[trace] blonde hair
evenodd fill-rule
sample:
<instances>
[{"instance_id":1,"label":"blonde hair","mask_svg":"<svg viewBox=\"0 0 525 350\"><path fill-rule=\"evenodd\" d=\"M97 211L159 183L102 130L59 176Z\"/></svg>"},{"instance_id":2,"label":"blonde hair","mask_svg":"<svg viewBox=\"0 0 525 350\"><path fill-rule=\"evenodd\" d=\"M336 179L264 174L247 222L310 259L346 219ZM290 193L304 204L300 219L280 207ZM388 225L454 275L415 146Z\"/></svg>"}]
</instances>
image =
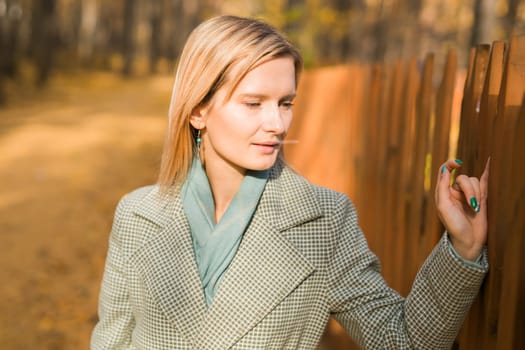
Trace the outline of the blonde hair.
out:
<instances>
[{"instance_id":1,"label":"blonde hair","mask_svg":"<svg viewBox=\"0 0 525 350\"><path fill-rule=\"evenodd\" d=\"M226 85L229 89L228 97L243 77L253 68L267 59L288 56L293 57L295 68L296 86L302 69L302 59L299 53L284 35L268 24L260 20L231 16L219 16L205 21L193 30L188 39L182 52L176 74L169 110L169 122L163 150L158 183L165 190L175 184L181 184L185 179L190 168L196 149L195 139L196 131L190 124L190 117L195 108L208 104L219 89Z\"/></svg>"}]
</instances>

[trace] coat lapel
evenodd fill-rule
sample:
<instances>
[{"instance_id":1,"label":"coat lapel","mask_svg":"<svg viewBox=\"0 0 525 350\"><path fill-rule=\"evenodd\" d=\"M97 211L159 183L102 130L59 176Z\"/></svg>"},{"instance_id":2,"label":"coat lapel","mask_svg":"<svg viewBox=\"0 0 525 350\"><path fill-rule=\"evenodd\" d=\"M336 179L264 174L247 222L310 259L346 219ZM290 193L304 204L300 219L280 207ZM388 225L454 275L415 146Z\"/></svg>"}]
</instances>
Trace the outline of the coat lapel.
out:
<instances>
[{"instance_id":1,"label":"coat lapel","mask_svg":"<svg viewBox=\"0 0 525 350\"><path fill-rule=\"evenodd\" d=\"M298 251L284 235L282 231L320 216L321 212L311 191L310 185L303 179L292 173L290 169L284 168L278 163L271 175L256 212L248 229L245 233L237 253L228 269L202 325L201 330L195 344L195 349L228 349L253 328L315 270L314 266Z\"/></svg>"},{"instance_id":2,"label":"coat lapel","mask_svg":"<svg viewBox=\"0 0 525 350\"><path fill-rule=\"evenodd\" d=\"M136 214L142 216L160 226L159 232L152 236L132 257L144 280L148 289L161 309L177 330L192 344L206 313L206 306L204 296L195 261L189 225L185 216L180 198L178 194L168 201L162 201L156 193L152 193L137 207Z\"/></svg>"},{"instance_id":3,"label":"coat lapel","mask_svg":"<svg viewBox=\"0 0 525 350\"><path fill-rule=\"evenodd\" d=\"M180 198L177 193L168 199L161 199L156 188L136 206L135 213L155 224L159 228L131 257L152 296L168 319L195 349L228 349L253 328L316 269L285 236L283 231L321 216L321 212L310 185L279 161L272 170L264 192L252 221L244 235L239 248L223 279L211 306L207 309L194 255L189 225L185 216Z\"/></svg>"}]
</instances>

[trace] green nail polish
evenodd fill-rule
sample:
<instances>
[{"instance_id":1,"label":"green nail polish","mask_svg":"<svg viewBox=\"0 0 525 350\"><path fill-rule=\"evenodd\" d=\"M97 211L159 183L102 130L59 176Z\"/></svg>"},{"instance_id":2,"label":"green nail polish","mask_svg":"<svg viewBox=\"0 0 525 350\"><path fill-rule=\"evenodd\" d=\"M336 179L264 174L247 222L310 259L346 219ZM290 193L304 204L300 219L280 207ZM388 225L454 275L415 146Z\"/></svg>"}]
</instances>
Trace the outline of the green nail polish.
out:
<instances>
[{"instance_id":1,"label":"green nail polish","mask_svg":"<svg viewBox=\"0 0 525 350\"><path fill-rule=\"evenodd\" d=\"M473 209L475 209L479 206L478 205L477 201L475 197L471 197L470 200L470 204Z\"/></svg>"},{"instance_id":2,"label":"green nail polish","mask_svg":"<svg viewBox=\"0 0 525 350\"><path fill-rule=\"evenodd\" d=\"M444 164L441 169L441 173L444 173L446 171L446 167Z\"/></svg>"},{"instance_id":3,"label":"green nail polish","mask_svg":"<svg viewBox=\"0 0 525 350\"><path fill-rule=\"evenodd\" d=\"M456 163L461 165L462 163L463 165L463 161L460 159L455 159L455 161Z\"/></svg>"},{"instance_id":4,"label":"green nail polish","mask_svg":"<svg viewBox=\"0 0 525 350\"><path fill-rule=\"evenodd\" d=\"M475 208L475 212L478 213L480 212L480 206L479 205Z\"/></svg>"}]
</instances>

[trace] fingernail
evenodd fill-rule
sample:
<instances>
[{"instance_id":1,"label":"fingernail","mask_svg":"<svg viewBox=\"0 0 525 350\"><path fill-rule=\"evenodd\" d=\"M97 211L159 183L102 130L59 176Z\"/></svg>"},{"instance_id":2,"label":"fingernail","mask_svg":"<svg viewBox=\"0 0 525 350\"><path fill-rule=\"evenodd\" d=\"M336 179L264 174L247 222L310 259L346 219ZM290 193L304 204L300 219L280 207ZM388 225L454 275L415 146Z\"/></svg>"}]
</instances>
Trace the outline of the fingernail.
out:
<instances>
[{"instance_id":1,"label":"fingernail","mask_svg":"<svg viewBox=\"0 0 525 350\"><path fill-rule=\"evenodd\" d=\"M441 173L444 173L446 171L446 167L444 164L441 169Z\"/></svg>"},{"instance_id":2,"label":"fingernail","mask_svg":"<svg viewBox=\"0 0 525 350\"><path fill-rule=\"evenodd\" d=\"M480 209L480 205L479 205L475 208L475 212L478 213L479 213Z\"/></svg>"},{"instance_id":3,"label":"fingernail","mask_svg":"<svg viewBox=\"0 0 525 350\"><path fill-rule=\"evenodd\" d=\"M463 165L463 161L460 159L455 159L455 161L456 163L461 165L462 163Z\"/></svg>"},{"instance_id":4,"label":"fingernail","mask_svg":"<svg viewBox=\"0 0 525 350\"><path fill-rule=\"evenodd\" d=\"M473 209L475 209L479 206L478 205L477 201L475 197L471 197L470 200L470 204Z\"/></svg>"}]
</instances>

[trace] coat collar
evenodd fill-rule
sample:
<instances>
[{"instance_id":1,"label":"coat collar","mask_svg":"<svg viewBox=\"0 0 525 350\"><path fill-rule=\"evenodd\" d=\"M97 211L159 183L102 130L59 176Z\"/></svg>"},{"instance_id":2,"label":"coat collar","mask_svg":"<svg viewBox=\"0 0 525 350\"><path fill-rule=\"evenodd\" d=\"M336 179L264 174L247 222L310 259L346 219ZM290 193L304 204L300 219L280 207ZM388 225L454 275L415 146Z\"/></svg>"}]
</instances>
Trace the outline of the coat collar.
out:
<instances>
[{"instance_id":1,"label":"coat collar","mask_svg":"<svg viewBox=\"0 0 525 350\"><path fill-rule=\"evenodd\" d=\"M275 228L282 231L322 216L322 212L318 203L318 199L313 192L311 184L305 179L296 173L282 161L280 159L272 169L266 189L261 200L261 208L264 209L262 214L275 222Z\"/></svg>"},{"instance_id":2,"label":"coat collar","mask_svg":"<svg viewBox=\"0 0 525 350\"><path fill-rule=\"evenodd\" d=\"M195 349L228 349L254 327L295 288L315 270L314 266L302 255L281 232L319 217L322 215L311 185L279 160L270 172L269 179L251 223L244 235L239 248L220 285L212 304L207 309L197 270L189 228L178 192L171 198L160 198L157 188L145 196L133 212L159 226L161 230L156 234L133 255L134 263L138 266L147 286L167 317Z\"/></svg>"},{"instance_id":3,"label":"coat collar","mask_svg":"<svg viewBox=\"0 0 525 350\"><path fill-rule=\"evenodd\" d=\"M262 214L272 221L272 225L278 230L282 231L319 217L322 213L317 200L308 181L296 173L287 165L282 160L278 160L270 172L269 179L261 200L261 204L267 204ZM154 187L134 209L134 213L162 227L166 226L175 219L173 215L180 206L180 198L178 189L174 189L169 194L161 195L158 187ZM261 214L258 209L256 215Z\"/></svg>"}]
</instances>

